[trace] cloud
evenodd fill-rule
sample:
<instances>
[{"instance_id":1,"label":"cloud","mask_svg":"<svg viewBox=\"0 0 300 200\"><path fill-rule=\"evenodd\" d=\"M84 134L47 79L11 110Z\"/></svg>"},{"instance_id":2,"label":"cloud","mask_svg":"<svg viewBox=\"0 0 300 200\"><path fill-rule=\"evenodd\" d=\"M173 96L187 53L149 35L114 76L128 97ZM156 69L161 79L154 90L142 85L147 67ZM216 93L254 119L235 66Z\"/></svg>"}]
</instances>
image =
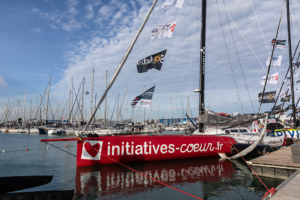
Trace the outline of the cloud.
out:
<instances>
[{"instance_id":1,"label":"cloud","mask_svg":"<svg viewBox=\"0 0 300 200\"><path fill-rule=\"evenodd\" d=\"M36 28L32 30L29 32L37 33L41 33L43 31L39 28Z\"/></svg>"},{"instance_id":2,"label":"cloud","mask_svg":"<svg viewBox=\"0 0 300 200\"><path fill-rule=\"evenodd\" d=\"M108 95L110 109L113 109L114 103L118 93L123 96L128 85L128 102L142 92L145 84L146 89L156 85L153 101L153 108L160 106L161 116L168 111L170 104L173 108L173 115L177 104L177 113L182 113L187 107L187 99L189 95L189 103L192 108L193 116L197 115L197 104L199 100L198 94L194 94L193 90L199 88L200 42L200 21L201 12L200 5L196 5L190 1L185 1L184 6L181 10L170 6L165 9L160 9L163 2L158 3L143 30L117 79ZM228 20L223 7L219 4L219 11L215 2L208 2L207 18L205 84L205 106L217 111L219 105L223 112L238 112L251 113L256 112L258 107L258 100L257 96L262 90L260 83L261 77L265 75L265 64L268 54L267 48L271 51L270 42L275 36L282 5L282 1L263 1L253 0L254 6L268 46L266 47L251 6L249 2L242 4L236 0L226 2L226 8L235 22ZM73 77L74 85L77 89L82 81L82 76L86 78L85 86L86 90L91 90L91 70L95 68L95 90L99 95L101 87L103 92L105 70L108 70L108 76L110 80L150 8L152 1L141 0L122 3L113 0L97 9L92 1L93 7L86 5L86 11L97 10L91 22L97 25L92 29L88 38L83 38L69 45L64 55L67 65L59 82L53 86L53 95L61 96L71 89L70 81ZM136 68L136 61L164 49L168 49L161 72L153 69L146 73L138 74ZM177 24L172 39L166 38L155 39L150 42L150 33L153 25L166 23L176 20ZM288 65L285 58L281 67L276 69L282 78ZM283 20L282 29L279 35L280 39L286 39L286 22ZM275 56L279 55L288 56L286 47L285 51L275 50ZM292 5L296 13L291 17L295 21L300 6ZM292 31L294 35L300 34L298 28L294 23ZM277 90L273 85L267 85L267 91ZM257 60L245 41L245 38L258 58ZM263 105L263 110L269 110L272 105ZM68 31L75 30L66 25L62 28ZM79 21L78 29L87 21ZM219 13L224 31L224 37L220 22ZM236 23L242 34L235 28L234 23ZM71 27L76 26L76 20ZM271 73L276 72L273 67ZM246 79L243 78L242 69ZM248 90L251 97L252 103L249 97Z\"/></svg>"},{"instance_id":3,"label":"cloud","mask_svg":"<svg viewBox=\"0 0 300 200\"><path fill-rule=\"evenodd\" d=\"M7 87L8 85L8 84L0 74L0 87Z\"/></svg>"}]
</instances>

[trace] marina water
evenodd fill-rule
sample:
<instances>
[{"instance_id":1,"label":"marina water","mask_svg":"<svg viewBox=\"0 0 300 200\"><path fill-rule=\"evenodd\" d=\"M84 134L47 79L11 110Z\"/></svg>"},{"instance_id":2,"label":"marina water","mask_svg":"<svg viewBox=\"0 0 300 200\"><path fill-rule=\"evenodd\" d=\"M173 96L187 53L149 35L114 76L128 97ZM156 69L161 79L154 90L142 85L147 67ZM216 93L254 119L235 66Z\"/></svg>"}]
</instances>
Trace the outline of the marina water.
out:
<instances>
[{"instance_id":1,"label":"marina water","mask_svg":"<svg viewBox=\"0 0 300 200\"><path fill-rule=\"evenodd\" d=\"M76 168L76 157L69 154L76 155L76 142L55 142L54 145L70 153L64 152L45 143L40 142L41 139L58 137L60 136L33 135L18 133L0 133L0 176L19 176L42 175L54 175L52 182L46 185L22 191L68 190L75 189L74 199L179 199L194 199L182 193L146 178L118 164ZM205 158L155 162L135 163L129 163L128 166L144 174L202 199L260 199L266 192L266 190L256 177L251 174L251 171L242 160L221 160L217 157L215 158ZM284 180L261 177L264 182L269 188L277 186ZM171 132L165 132L162 134L174 134ZM4 154L1 150L5 150Z\"/></svg>"}]
</instances>

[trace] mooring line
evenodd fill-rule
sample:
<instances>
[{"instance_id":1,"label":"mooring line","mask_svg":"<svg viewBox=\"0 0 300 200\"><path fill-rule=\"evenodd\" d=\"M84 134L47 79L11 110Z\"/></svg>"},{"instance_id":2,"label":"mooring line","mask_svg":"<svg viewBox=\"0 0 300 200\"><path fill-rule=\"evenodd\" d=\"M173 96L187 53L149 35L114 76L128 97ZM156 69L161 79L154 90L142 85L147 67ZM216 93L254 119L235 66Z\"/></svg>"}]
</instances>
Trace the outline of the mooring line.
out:
<instances>
[{"instance_id":1,"label":"mooring line","mask_svg":"<svg viewBox=\"0 0 300 200\"><path fill-rule=\"evenodd\" d=\"M45 141L45 143L46 143L54 147L67 153L75 157L77 157L77 156L71 153L64 150L49 143Z\"/></svg>"}]
</instances>

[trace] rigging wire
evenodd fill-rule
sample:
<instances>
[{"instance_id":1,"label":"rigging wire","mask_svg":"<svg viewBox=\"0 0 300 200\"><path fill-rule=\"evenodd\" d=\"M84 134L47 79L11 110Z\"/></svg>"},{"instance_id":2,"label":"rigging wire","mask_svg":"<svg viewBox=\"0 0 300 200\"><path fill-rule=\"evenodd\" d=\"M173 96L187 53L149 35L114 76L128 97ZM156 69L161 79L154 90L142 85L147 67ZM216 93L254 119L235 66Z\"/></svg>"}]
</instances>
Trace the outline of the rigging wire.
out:
<instances>
[{"instance_id":1,"label":"rigging wire","mask_svg":"<svg viewBox=\"0 0 300 200\"><path fill-rule=\"evenodd\" d=\"M229 54L228 47L226 41L224 32L222 23L220 13L219 11L218 0L216 0L218 12L221 26L223 35L226 48L227 54L229 61L229 63L231 70L235 85L237 93L239 100L242 110L243 114L244 112L244 111L241 100L239 93L238 86L237 88L236 80L234 75L232 66Z\"/></svg>"},{"instance_id":2,"label":"rigging wire","mask_svg":"<svg viewBox=\"0 0 300 200\"><path fill-rule=\"evenodd\" d=\"M239 64L243 77L246 87L249 97L252 107L253 111L255 112L255 111L251 97L249 91L246 81L244 74L243 69L241 65L240 59L238 53L235 42L232 32L232 31L229 20L228 15L226 12L227 19L231 34L233 42L237 56ZM225 8L225 1L223 0L224 6Z\"/></svg>"},{"instance_id":3,"label":"rigging wire","mask_svg":"<svg viewBox=\"0 0 300 200\"><path fill-rule=\"evenodd\" d=\"M268 47L266 40L261 27L257 16L253 5L252 0L250 0L250 1L253 11L255 15L256 20L260 29L262 35L267 49L269 54L270 57L271 55L271 54ZM277 73L276 69L275 70ZM274 67L275 69L275 66Z\"/></svg>"},{"instance_id":4,"label":"rigging wire","mask_svg":"<svg viewBox=\"0 0 300 200\"><path fill-rule=\"evenodd\" d=\"M260 64L262 68L263 68L266 73L267 73L267 71L264 67L255 53L246 39L240 30L235 22L232 18L231 16L220 0L215 0L217 1L221 2L220 3L223 7L225 11L228 15L235 26L246 43L254 55L257 60ZM276 90L277 88L275 84Z\"/></svg>"},{"instance_id":5,"label":"rigging wire","mask_svg":"<svg viewBox=\"0 0 300 200\"><path fill-rule=\"evenodd\" d=\"M270 60L267 73L266 78L264 85L263 91L261 97L262 97L260 102L258 111L257 116L259 115L260 109L262 104L265 91L267 83L269 73L272 62L272 59L270 59ZM278 35L280 29L281 21L283 15L285 4L285 0L284 2L280 18L276 34L275 41L277 41ZM275 45L273 45L273 47L271 57L272 58L274 53L275 47Z\"/></svg>"}]
</instances>

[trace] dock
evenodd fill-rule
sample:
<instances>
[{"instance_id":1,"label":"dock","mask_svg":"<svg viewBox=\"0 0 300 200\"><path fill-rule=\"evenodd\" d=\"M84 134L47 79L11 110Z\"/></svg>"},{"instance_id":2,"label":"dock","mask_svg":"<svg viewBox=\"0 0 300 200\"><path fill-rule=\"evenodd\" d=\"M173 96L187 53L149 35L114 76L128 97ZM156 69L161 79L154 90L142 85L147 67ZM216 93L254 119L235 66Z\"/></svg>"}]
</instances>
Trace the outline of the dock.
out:
<instances>
[{"instance_id":1,"label":"dock","mask_svg":"<svg viewBox=\"0 0 300 200\"><path fill-rule=\"evenodd\" d=\"M294 163L292 159L292 156L291 147L285 147L287 148L283 148L276 151L249 161L247 161L257 174L257 175L262 176L269 177L273 178L286 179L293 175L299 168L300 170L300 163Z\"/></svg>"},{"instance_id":2,"label":"dock","mask_svg":"<svg viewBox=\"0 0 300 200\"><path fill-rule=\"evenodd\" d=\"M281 179L286 179L280 185L276 187L276 193L273 195L269 195L262 200L291 200L300 199L300 196L298 192L299 187L300 183L300 163L294 163L292 159L292 154L291 147L287 147L278 150L269 154L259 157L249 161L247 161L249 165L253 168L257 175L262 176Z\"/></svg>"}]
</instances>

